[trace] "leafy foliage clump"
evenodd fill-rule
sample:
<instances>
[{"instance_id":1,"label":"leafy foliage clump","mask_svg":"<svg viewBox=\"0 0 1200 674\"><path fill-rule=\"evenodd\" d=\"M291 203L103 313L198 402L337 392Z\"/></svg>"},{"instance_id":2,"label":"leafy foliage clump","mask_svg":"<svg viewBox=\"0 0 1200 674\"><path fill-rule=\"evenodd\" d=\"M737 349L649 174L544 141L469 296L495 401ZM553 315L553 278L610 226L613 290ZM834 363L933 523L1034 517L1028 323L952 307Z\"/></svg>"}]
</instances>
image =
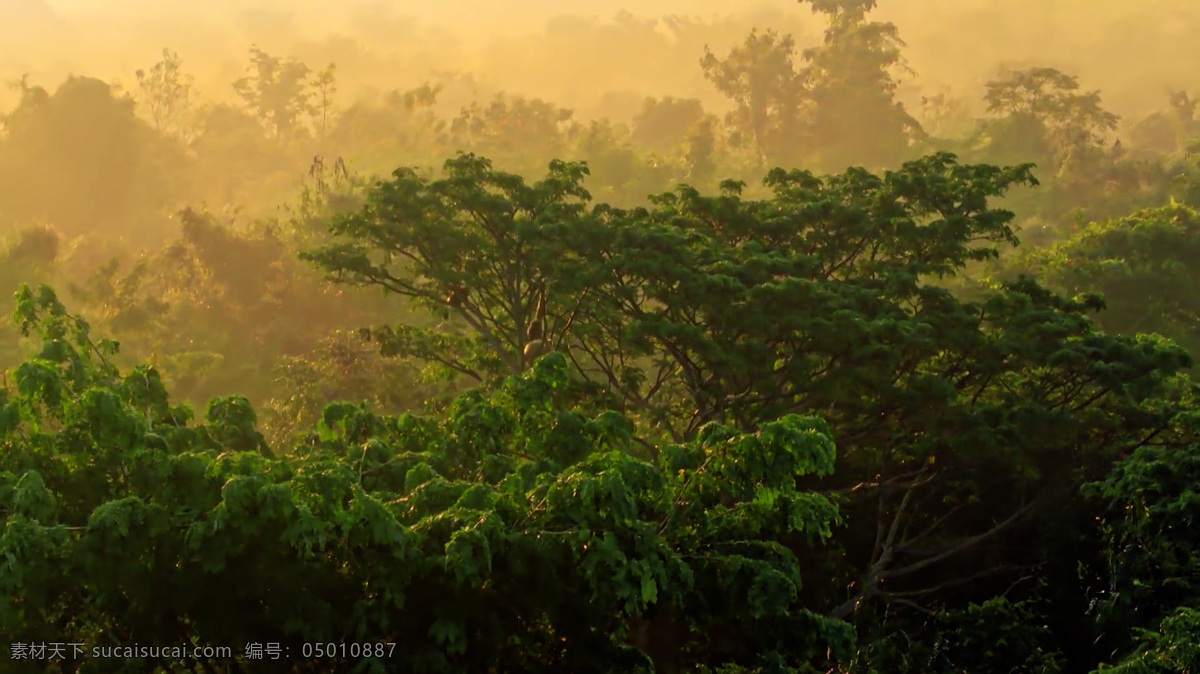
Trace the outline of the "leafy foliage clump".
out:
<instances>
[{"instance_id":1,"label":"leafy foliage clump","mask_svg":"<svg viewBox=\"0 0 1200 674\"><path fill-rule=\"evenodd\" d=\"M42 353L15 369L13 387L0 396L0 561L0 633L7 642L61 639L95 644L150 643L239 643L248 636L277 642L386 641L398 644L394 661L364 660L356 671L484 671L496 667L541 671L624 671L660 667L780 665L798 671L812 663L847 658L853 644L848 625L807 610L798 600L802 577L795 553L775 542L791 533L826 540L840 517L830 499L797 489L797 478L833 470L834 448L824 423L799 416L782 417L751 434L712 424L693 442L666 448L656 464L637 457L630 423L614 412L589 417L560 404L569 373L560 353L544 356L530 372L460 396L444 419L413 416L380 417L352 403L328 406L316 428L289 454L272 453L256 430L254 410L240 397L213 400L200 424L186 407L171 406L155 369L142 366L123 376L109 360L117 344L92 340L86 322L68 313L48 288L20 291L16 315L21 329L43 339Z\"/></svg>"},{"instance_id":2,"label":"leafy foliage clump","mask_svg":"<svg viewBox=\"0 0 1200 674\"><path fill-rule=\"evenodd\" d=\"M1101 293L1105 299L1106 310L1096 321L1107 330L1121 334L1157 333L1171 338L1194 354L1200 352L1200 307L1196 298L1200 265L1200 216L1193 208L1177 203L1166 206L1141 210L1123 217L1095 222L1057 244L1033 251L1022 259L1011 261L1007 267L1039 273L1048 284L1070 294L1092 291Z\"/></svg>"}]
</instances>

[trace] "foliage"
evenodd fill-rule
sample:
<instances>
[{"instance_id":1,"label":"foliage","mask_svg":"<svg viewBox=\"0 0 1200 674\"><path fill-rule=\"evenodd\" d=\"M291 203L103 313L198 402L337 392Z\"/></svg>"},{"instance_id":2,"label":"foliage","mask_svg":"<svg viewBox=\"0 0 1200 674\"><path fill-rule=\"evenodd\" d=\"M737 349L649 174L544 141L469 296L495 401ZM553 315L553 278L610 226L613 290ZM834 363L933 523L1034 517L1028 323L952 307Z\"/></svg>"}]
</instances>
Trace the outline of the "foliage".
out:
<instances>
[{"instance_id":1,"label":"foliage","mask_svg":"<svg viewBox=\"0 0 1200 674\"><path fill-rule=\"evenodd\" d=\"M316 101L311 107L310 111L318 137L323 138L327 135L332 122L333 112L333 98L337 91L336 80L336 65L331 63L323 70L315 74L311 84Z\"/></svg>"},{"instance_id":2,"label":"foliage","mask_svg":"<svg viewBox=\"0 0 1200 674\"><path fill-rule=\"evenodd\" d=\"M1107 331L1120 334L1155 333L1168 336L1195 354L1200 352L1200 305L1196 305L1195 292L1200 280L1195 277L1200 264L1200 216L1190 207L1175 205L1142 210L1125 217L1092 223L1069 238L1054 245L1033 251L1022 259L1012 261L1007 268L1038 274L1051 286L1071 295L1087 291L1096 291L1104 295L1106 310L1096 319Z\"/></svg>"},{"instance_id":3,"label":"foliage","mask_svg":"<svg viewBox=\"0 0 1200 674\"><path fill-rule=\"evenodd\" d=\"M180 236L151 255L132 260L110 259L78 282L67 284L73 295L86 304L89 314L138 353L161 367L176 396L199 404L236 386L250 399L260 402L276 392L270 374L279 357L296 357L306 353L334 328L334 306L354 314L351 304L321 286L318 278L292 257L281 235L271 231L243 232L211 214L186 209L179 214Z\"/></svg>"},{"instance_id":4,"label":"foliage","mask_svg":"<svg viewBox=\"0 0 1200 674\"><path fill-rule=\"evenodd\" d=\"M645 99L641 108L633 120L632 139L644 147L660 149L672 149L681 144L689 132L704 120L705 114L701 100L692 98L682 99L667 96L660 99L649 97Z\"/></svg>"},{"instance_id":5,"label":"foliage","mask_svg":"<svg viewBox=\"0 0 1200 674\"><path fill-rule=\"evenodd\" d=\"M1119 118L1101 107L1100 93L1096 91L1077 93L1079 86L1077 78L1063 73L1055 69L1042 67L1008 73L1000 79L988 83L985 98L989 111L1037 123L1064 145L1095 143L1099 134L1114 129Z\"/></svg>"},{"instance_id":6,"label":"foliage","mask_svg":"<svg viewBox=\"0 0 1200 674\"><path fill-rule=\"evenodd\" d=\"M1200 598L1200 564L1194 522L1200 510L1200 465L1196 445L1176 446L1165 442L1145 445L1116 465L1103 481L1089 484L1084 493L1103 504L1107 587L1098 598L1100 623L1108 640L1124 651L1135 634L1140 644L1117 671L1136 672L1162 671L1171 662L1193 667L1198 660L1181 654L1200 646L1193 607Z\"/></svg>"},{"instance_id":7,"label":"foliage","mask_svg":"<svg viewBox=\"0 0 1200 674\"><path fill-rule=\"evenodd\" d=\"M704 186L714 177L718 159L719 140L716 119L708 115L693 127L686 140L685 162L689 171L683 178L689 182L698 186Z\"/></svg>"},{"instance_id":8,"label":"foliage","mask_svg":"<svg viewBox=\"0 0 1200 674\"><path fill-rule=\"evenodd\" d=\"M310 354L285 356L275 368L278 394L264 404L264 424L270 431L272 445L286 444L294 434L304 432L315 425L328 401L362 401L373 410L386 413L398 413L428 409L440 409L446 405L446 393L454 388L428 380L436 376L409 361L381 356L371 343L369 329L356 334L346 331L338 331L322 339Z\"/></svg>"},{"instance_id":9,"label":"foliage","mask_svg":"<svg viewBox=\"0 0 1200 674\"><path fill-rule=\"evenodd\" d=\"M803 67L794 65L795 47L793 37L768 30L760 35L756 29L722 61L707 49L700 64L707 78L738 107L728 120L731 126L749 138L760 160L773 166L793 165L800 159L815 167L840 170L851 164L890 165L906 157L913 142L925 138L921 126L894 97L897 84L893 71L906 68L900 52L903 44L893 23L867 22L866 15L875 5L874 0L800 0L812 3L813 12L827 15L829 22L822 45L802 51Z\"/></svg>"},{"instance_id":10,"label":"foliage","mask_svg":"<svg viewBox=\"0 0 1200 674\"><path fill-rule=\"evenodd\" d=\"M1034 672L1050 674L1064 671L1064 658L1055 649L1053 635L1046 625L1038 625L1044 608L1026 602L1010 602L1002 596L980 603L971 603L965 609L951 608L929 612L922 620L900 626L884 621L882 633L858 654L858 661L847 669L851 672L929 673L958 674L964 672Z\"/></svg>"},{"instance_id":11,"label":"foliage","mask_svg":"<svg viewBox=\"0 0 1200 674\"><path fill-rule=\"evenodd\" d=\"M108 360L116 344L91 341L86 323L67 313L49 289L20 291L16 316L21 328L44 339L43 352L14 371L15 389L4 393L0 431L0 559L5 560L0 625L5 642L65 639L87 643L237 643L246 637L288 643L384 641L398 645L391 659L322 660L319 667L360 671L485 671L496 668L538 671L635 671L654 662L661 669L729 664L798 672L810 663L848 658L853 638L845 624L821 617L798 604L799 566L793 553L773 541L792 532L822 541L838 517L832 501L797 488L797 477L831 472L835 453L824 422L790 415L747 435L713 424L694 442L668 447L658 465L631 456L631 425L614 412L589 418L557 404L568 381L566 360L557 353L543 358L530 373L460 397L445 418L381 417L348 403L328 407L314 432L290 455L273 457L254 428L254 410L241 398L212 400L202 424L191 425L188 408L171 406L155 369L142 366L123 376ZM159 661L169 667L206 663Z\"/></svg>"},{"instance_id":12,"label":"foliage","mask_svg":"<svg viewBox=\"0 0 1200 674\"><path fill-rule=\"evenodd\" d=\"M1146 152L1169 154L1185 149L1189 144L1190 139L1200 131L1200 121L1196 116L1198 102L1185 91L1171 91L1168 97L1168 106L1164 109L1157 110L1137 121L1130 129L1130 138L1135 147Z\"/></svg>"},{"instance_id":13,"label":"foliage","mask_svg":"<svg viewBox=\"0 0 1200 674\"><path fill-rule=\"evenodd\" d=\"M360 152L360 156L372 161L383 161L387 156L387 168L395 164L392 158L398 154L421 156L428 155L441 146L438 137L446 127L446 120L437 118L432 109L438 101L443 85L427 82L418 87L402 91L396 90L387 93L377 103L357 102L341 111L327 138L330 144L349 149L371 148L370 152Z\"/></svg>"},{"instance_id":14,"label":"foliage","mask_svg":"<svg viewBox=\"0 0 1200 674\"><path fill-rule=\"evenodd\" d=\"M1102 666L1097 672L1109 674L1194 674L1197 661L1200 662L1200 614L1192 608L1181 608L1163 621L1160 631L1139 630L1139 649L1116 666Z\"/></svg>"},{"instance_id":15,"label":"foliage","mask_svg":"<svg viewBox=\"0 0 1200 674\"><path fill-rule=\"evenodd\" d=\"M519 176L493 170L488 160L468 154L446 162L447 178L428 181L409 168L395 171L392 180L374 187L363 210L334 219L329 231L340 239L331 245L301 255L322 267L333 281L380 287L386 292L413 298L421 307L442 313L446 322L442 329L428 329L407 325L376 331L380 344L389 354L416 357L481 382L496 374L520 372L529 364L524 352L526 328L533 320L541 288L553 286L555 263L565 251L552 239L555 232L567 230L582 216L589 193L579 185L588 168L578 163L553 162L545 179L528 186ZM557 344L565 326L553 323L546 332L548 343Z\"/></svg>"},{"instance_id":16,"label":"foliage","mask_svg":"<svg viewBox=\"0 0 1200 674\"><path fill-rule=\"evenodd\" d=\"M0 303L0 313L10 314L14 306L9 299L20 285L31 281L46 282L51 280L55 263L61 255L61 237L55 230L45 227L36 227L21 230L8 237L0 246L0 293L4 293L6 300ZM0 330L0 369L19 362L23 357L19 332L12 330Z\"/></svg>"},{"instance_id":17,"label":"foliage","mask_svg":"<svg viewBox=\"0 0 1200 674\"><path fill-rule=\"evenodd\" d=\"M400 644L393 662L288 662L289 671L814 671L835 672L1194 671L1196 652L1196 385L1185 374L1197 347L1193 273L1200 170L1195 97L1180 91L1115 137L1118 120L1075 76L1046 66L1001 72L988 84L982 121L946 91L931 96L907 65L898 27L870 19L876 0L801 0L827 22L824 39L792 38L783 20L760 26L721 58L707 49L751 27L686 17L553 20L545 32L557 66L601 53L606 67L558 83L617 122L546 99L499 91L468 73L438 73L418 87L358 95L364 52L350 39L315 46L348 60L319 71L254 47L236 107L198 99L174 51L137 76L137 103L116 85L72 76L55 89L14 82L20 101L0 122L0 292L43 281L68 289L87 320L69 314L48 289L16 294L17 329L1 333L0 453L0 630L6 636L101 643L386 638ZM635 90L601 71L661 63L675 52L704 58L691 80L657 67L658 90ZM217 663L112 663L104 671L218 671ZM691 96L705 78L733 104L723 119ZM899 98L923 103L918 125ZM90 338L89 323L122 343ZM339 87L356 99L339 110ZM371 28L397 39L395 24Z\"/></svg>"},{"instance_id":18,"label":"foliage","mask_svg":"<svg viewBox=\"0 0 1200 674\"><path fill-rule=\"evenodd\" d=\"M481 153L495 154L514 160L522 159L540 163L557 154L563 148L565 128L573 115L572 111L541 99L499 95L487 103L474 102L467 106L448 124L446 143L456 150L468 148Z\"/></svg>"}]
</instances>

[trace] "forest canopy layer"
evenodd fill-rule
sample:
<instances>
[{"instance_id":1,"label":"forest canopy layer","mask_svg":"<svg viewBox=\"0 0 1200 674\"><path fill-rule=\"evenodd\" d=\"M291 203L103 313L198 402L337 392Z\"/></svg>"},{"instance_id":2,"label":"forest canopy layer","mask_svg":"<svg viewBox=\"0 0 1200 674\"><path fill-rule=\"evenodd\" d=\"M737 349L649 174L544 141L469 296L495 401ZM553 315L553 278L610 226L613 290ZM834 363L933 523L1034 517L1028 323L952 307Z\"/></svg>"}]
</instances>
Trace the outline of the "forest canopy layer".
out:
<instances>
[{"instance_id":1,"label":"forest canopy layer","mask_svg":"<svg viewBox=\"0 0 1200 674\"><path fill-rule=\"evenodd\" d=\"M1140 98L1106 57L1075 68L1051 44L1033 60L973 63L975 84L948 89L920 74L932 48L906 13L871 0L803 0L758 14L554 19L537 35L444 43L445 63L484 53L476 68L429 69L428 36L379 7L352 10L349 36L305 45L304 11L244 13L236 61L222 69L161 45L115 80L101 69L45 78L56 64L11 71L12 102L0 119L0 307L12 319L0 329L0 634L7 672L911 672L1189 672L1200 664L1200 564L1192 523L1200 513L1200 405L1191 372L1199 344L1200 123L1189 70L1152 70L1172 87ZM79 29L79 7L24 0L11 10L33 35L60 36ZM231 646L231 653L137 653L123 660L47 652L51 644ZM933 22L963 21L941 48L990 36L959 17L1021 12L967 2ZM554 67L594 61L595 78L554 76Z\"/></svg>"}]
</instances>

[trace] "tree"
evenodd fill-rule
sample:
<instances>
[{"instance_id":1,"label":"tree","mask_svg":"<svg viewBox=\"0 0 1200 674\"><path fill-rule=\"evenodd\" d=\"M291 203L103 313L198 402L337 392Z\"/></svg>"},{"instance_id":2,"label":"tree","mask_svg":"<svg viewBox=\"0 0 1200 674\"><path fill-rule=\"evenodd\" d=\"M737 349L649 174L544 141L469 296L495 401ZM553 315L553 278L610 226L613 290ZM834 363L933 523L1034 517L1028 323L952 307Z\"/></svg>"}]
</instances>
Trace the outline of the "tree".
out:
<instances>
[{"instance_id":1,"label":"tree","mask_svg":"<svg viewBox=\"0 0 1200 674\"><path fill-rule=\"evenodd\" d=\"M139 256L101 254L71 281L63 283L97 326L122 341L130 352L156 363L175 396L201 406L214 395L235 391L257 403L283 393L271 377L273 368L283 358L308 355L337 324L336 318L356 316L356 322L370 320L359 304L323 287L317 274L290 255L282 238L271 232L243 232L212 214L186 209L177 215L182 233L156 250ZM140 361L117 361L126 366Z\"/></svg>"},{"instance_id":2,"label":"tree","mask_svg":"<svg viewBox=\"0 0 1200 674\"><path fill-rule=\"evenodd\" d=\"M441 85L426 83L406 91L395 90L384 95L379 103L359 101L338 114L336 123L331 131L329 140L339 148L352 148L369 147L376 151L382 146L400 152L422 155L432 152L439 143L438 137L446 123L444 119L437 118L433 110L441 90Z\"/></svg>"},{"instance_id":3,"label":"tree","mask_svg":"<svg viewBox=\"0 0 1200 674\"><path fill-rule=\"evenodd\" d=\"M862 639L863 645L850 667L842 671L865 672L887 671L902 674L960 674L964 672L1036 672L1040 674L1055 674L1065 671L1066 659L1057 647L1055 636L1045 624L1046 605L1028 601L1010 602L1002 596L977 603L971 602L964 608L946 608L925 614L922 619L898 624L893 621L883 622L878 633Z\"/></svg>"},{"instance_id":4,"label":"tree","mask_svg":"<svg viewBox=\"0 0 1200 674\"><path fill-rule=\"evenodd\" d=\"M311 353L281 357L275 368L276 394L262 406L265 433L273 446L285 445L314 428L326 405L336 401L362 402L377 413L388 414L428 411L442 412L458 388L441 382L422 381L419 365L410 361L382 356L373 345L371 330L364 329L359 331L337 330L321 339Z\"/></svg>"},{"instance_id":5,"label":"tree","mask_svg":"<svg viewBox=\"0 0 1200 674\"><path fill-rule=\"evenodd\" d=\"M1027 157L1043 159L1056 169L1065 163L1073 153L1086 155L1088 150L1104 142L1106 133L1115 129L1119 118L1102 107L1100 93L1096 91L1080 92L1077 78L1047 66L1003 73L1001 78L988 82L985 99L988 111L1002 116L1003 124L991 132L996 143L1009 146L1009 150L1023 153Z\"/></svg>"},{"instance_id":6,"label":"tree","mask_svg":"<svg viewBox=\"0 0 1200 674\"><path fill-rule=\"evenodd\" d=\"M660 99L646 98L640 110L633 120L631 139L645 147L658 150L674 150L684 141L690 131L706 117L700 99L678 99L668 96Z\"/></svg>"},{"instance_id":7,"label":"tree","mask_svg":"<svg viewBox=\"0 0 1200 674\"><path fill-rule=\"evenodd\" d=\"M730 118L732 125L748 137L760 162L779 162L795 143L803 94L801 81L793 63L795 48L791 35L780 36L770 29L761 35L754 29L742 45L734 48L724 60L718 59L707 47L700 63L706 77L737 106Z\"/></svg>"},{"instance_id":8,"label":"tree","mask_svg":"<svg viewBox=\"0 0 1200 674\"><path fill-rule=\"evenodd\" d=\"M167 134L187 140L190 134L188 128L188 116L191 111L194 79L191 75L182 72L182 62L177 53L164 48L162 60L156 63L148 72L139 68L135 74L155 128L161 133Z\"/></svg>"},{"instance_id":9,"label":"tree","mask_svg":"<svg viewBox=\"0 0 1200 674\"><path fill-rule=\"evenodd\" d=\"M1076 93L1079 88L1078 79L1051 68L1041 67L1007 73L1003 78L988 83L985 98L989 112L1000 113L1010 117L1027 118L1037 122L1053 133L1065 144L1079 144L1097 142L1103 132L1113 130L1120 118L1100 107L1100 94L1096 91Z\"/></svg>"},{"instance_id":10,"label":"tree","mask_svg":"<svg viewBox=\"0 0 1200 674\"><path fill-rule=\"evenodd\" d=\"M698 185L704 185L714 178L717 166L718 133L717 120L712 116L707 116L694 125L686 140L685 162L688 168L686 179Z\"/></svg>"},{"instance_id":11,"label":"tree","mask_svg":"<svg viewBox=\"0 0 1200 674\"><path fill-rule=\"evenodd\" d=\"M234 82L233 87L245 104L278 138L288 139L294 136L299 129L297 123L302 116L311 112L312 93L308 77L311 71L307 65L293 59L284 59L267 54L256 45L250 49L251 59L248 75Z\"/></svg>"},{"instance_id":12,"label":"tree","mask_svg":"<svg viewBox=\"0 0 1200 674\"><path fill-rule=\"evenodd\" d=\"M1158 630L1141 629L1137 632L1139 644L1137 650L1115 666L1103 666L1092 674L1172 674L1179 671L1188 674L1194 670L1194 663L1200 660L1200 612L1188 607L1183 607L1163 620Z\"/></svg>"},{"instance_id":13,"label":"tree","mask_svg":"<svg viewBox=\"0 0 1200 674\"><path fill-rule=\"evenodd\" d=\"M913 142L925 138L921 126L895 97L897 71L910 72L900 52L904 44L894 23L868 22L865 17L876 5L875 0L800 0L801 4L811 4L814 13L824 14L829 22L823 45L805 50L803 56L808 65L800 71L799 78L810 102L812 118L809 132L818 165L835 171L852 164L890 165L905 158Z\"/></svg>"},{"instance_id":14,"label":"tree","mask_svg":"<svg viewBox=\"0 0 1200 674\"><path fill-rule=\"evenodd\" d=\"M1200 594L1200 556L1192 523L1197 514L1196 502L1200 496L1200 462L1196 444L1182 443L1174 445L1165 443L1144 446L1122 459L1103 480L1086 485L1084 493L1099 505L1104 536L1104 560L1094 570L1093 582L1102 589L1096 599L1100 637L1113 653L1129 653L1117 667L1103 667L1098 671L1129 674L1186 671L1195 665L1200 648L1200 625L1195 607Z\"/></svg>"},{"instance_id":15,"label":"tree","mask_svg":"<svg viewBox=\"0 0 1200 674\"><path fill-rule=\"evenodd\" d=\"M644 420L683 438L711 419L732 420L741 427L788 412L818 412L836 421L838 443L850 450L839 474L853 480L827 485L851 498L847 511L878 526L879 537L853 534L840 542L861 571L845 579L853 589L830 615L869 620L876 610L889 614L914 601L936 602L953 585L1030 570L1039 563L1038 544L1018 543L1032 522L1048 515L1070 466L1092 465L1104 453L1135 445L1169 425L1173 408L1149 393L1191 361L1179 350L1150 341L1097 335L1084 314L1099 307L1093 299L1067 303L1026 280L995 290L980 304L963 303L921 278L952 273L968 261L995 253L970 242L1011 240L1006 213L985 209L985 197L1028 178L1028 167L1007 170L956 166L945 156L934 156L878 180L861 171L824 182L801 172L774 172L768 181L777 197L767 202L744 202L734 196L704 197L685 189L661 200L658 212L628 218L620 234L596 247L622 251L612 272L592 274L598 295L620 304L620 310L577 318L578 358L601 353L589 363L628 406L646 411ZM624 372L636 356L656 359L655 368ZM628 340L600 342L597 322ZM966 515L986 502L990 516ZM1039 438L1036 447L1018 439L1023 432ZM1126 389L1146 392L1126 401ZM939 504L923 512L915 503Z\"/></svg>"},{"instance_id":16,"label":"tree","mask_svg":"<svg viewBox=\"0 0 1200 674\"><path fill-rule=\"evenodd\" d=\"M1074 499L1081 481L1104 474L1114 460L1157 438L1184 438L1177 416L1190 408L1193 386L1179 374L1192 363L1186 352L1156 336L1106 336L1089 318L1103 303L1093 294L1066 300L1026 277L988 288L973 302L958 298L939 282L972 262L996 258L999 244L1015 244L1010 213L989 203L1014 185L1035 184L1030 166L960 165L951 154L935 154L877 176L859 168L826 178L778 168L766 178L767 199L742 198L740 183L728 182L712 197L686 186L654 198L650 208L584 207L583 166L554 164L547 179L532 187L476 158L454 159L444 180L424 181L405 170L378 187L361 213L332 224L342 242L308 255L338 281L381 286L462 316L438 332L399 328L398 352L450 365L448 353L496 363L495 374L527 367L518 354L521 330L543 279L551 290L548 312L554 344L571 362L574 395L597 409L617 409L629 418L647 451L695 440L713 422L750 433L763 422L793 414L827 417L841 452L836 475L804 483L838 499L854 526L835 532L825 555L806 554L806 567L830 579L804 595L831 617L851 620L863 636L922 632L935 641L1018 623L1039 605L1048 629L1026 635L1034 643L1094 641L1078 631L1088 594L1070 580L1096 540L1085 538L1095 514ZM897 649L864 647L864 666L890 671ZM978 611L1003 596L1018 608ZM928 612L944 612L955 619L926 626ZM469 287L472 305L445 288ZM1043 585L1022 583L1033 573L1053 579ZM1054 648L1042 648L1046 663L1058 661ZM478 366L470 374L487 382L489 371Z\"/></svg>"},{"instance_id":17,"label":"tree","mask_svg":"<svg viewBox=\"0 0 1200 674\"><path fill-rule=\"evenodd\" d=\"M556 283L556 256L565 251L551 239L553 233L578 221L590 196L579 183L588 170L581 164L553 162L545 179L528 186L521 177L493 170L490 161L467 153L445 163L445 179L429 181L410 169L400 169L370 192L366 208L334 220L329 230L339 241L301 256L321 266L334 281L375 287L416 300L419 306L459 319L439 330L402 326L379 331L377 337L392 354L416 357L483 383L498 374L522 372L529 364L523 353L526 333L543 288L549 293L547 342L555 346L564 340L573 285Z\"/></svg>"},{"instance_id":18,"label":"tree","mask_svg":"<svg viewBox=\"0 0 1200 674\"><path fill-rule=\"evenodd\" d=\"M944 88L938 93L921 97L922 128L930 134L944 140L961 138L968 135L976 124L965 101L953 95L949 88Z\"/></svg>"},{"instance_id":19,"label":"tree","mask_svg":"<svg viewBox=\"0 0 1200 674\"><path fill-rule=\"evenodd\" d=\"M1168 95L1168 107L1151 113L1133 124L1129 130L1129 136L1135 148L1164 155L1174 153L1187 148L1190 139L1200 128L1200 122L1197 118L1197 107L1200 103L1186 91L1173 91Z\"/></svg>"},{"instance_id":20,"label":"tree","mask_svg":"<svg viewBox=\"0 0 1200 674\"><path fill-rule=\"evenodd\" d=\"M568 128L574 112L540 99L498 94L490 103L484 104L475 101L462 109L449 125L445 141L453 151L496 153L513 161L536 162L541 166L564 147Z\"/></svg>"},{"instance_id":21,"label":"tree","mask_svg":"<svg viewBox=\"0 0 1200 674\"><path fill-rule=\"evenodd\" d=\"M653 154L648 157L640 154L628 139L628 130L605 120L575 125L568 133L572 154L588 165L594 191L597 197L620 203L637 203L643 200L648 189L661 189L678 178L678 152L675 157L661 158Z\"/></svg>"},{"instance_id":22,"label":"tree","mask_svg":"<svg viewBox=\"0 0 1200 674\"><path fill-rule=\"evenodd\" d=\"M13 307L11 296L21 285L32 281L49 282L52 278L55 264L62 256L63 243L58 232L49 227L29 227L10 234L0 245L0 292L4 298L0 303L0 313L11 314ZM14 330L0 330L0 370L21 361L23 355L20 346L20 337Z\"/></svg>"},{"instance_id":23,"label":"tree","mask_svg":"<svg viewBox=\"0 0 1200 674\"><path fill-rule=\"evenodd\" d=\"M333 112L333 96L337 93L335 71L335 64L330 63L326 68L315 75L311 83L316 99L311 111L319 137L324 139L328 132Z\"/></svg>"},{"instance_id":24,"label":"tree","mask_svg":"<svg viewBox=\"0 0 1200 674\"><path fill-rule=\"evenodd\" d=\"M877 4L872 0L800 0L811 3L813 11L829 17L823 45L805 50L801 55L807 65L796 69L794 40L789 34L782 37L769 30L760 35L756 30L722 62L707 49L701 64L706 77L738 106L730 121L735 128L750 138L761 160L776 165L808 161L824 170L839 170L853 164L890 165L905 158L914 142L925 137L920 125L895 98L896 69L907 69L900 52L903 44L893 23L867 22L866 15Z\"/></svg>"},{"instance_id":25,"label":"tree","mask_svg":"<svg viewBox=\"0 0 1200 674\"><path fill-rule=\"evenodd\" d=\"M5 135L0 140L0 210L18 221L48 221L68 235L99 230L115 233L128 232L159 214L161 208L178 194L178 185L168 169L180 170L187 161L178 145L166 142L134 114L134 101L100 80L71 76L52 93L38 86L25 86L19 105L4 117Z\"/></svg>"}]
</instances>

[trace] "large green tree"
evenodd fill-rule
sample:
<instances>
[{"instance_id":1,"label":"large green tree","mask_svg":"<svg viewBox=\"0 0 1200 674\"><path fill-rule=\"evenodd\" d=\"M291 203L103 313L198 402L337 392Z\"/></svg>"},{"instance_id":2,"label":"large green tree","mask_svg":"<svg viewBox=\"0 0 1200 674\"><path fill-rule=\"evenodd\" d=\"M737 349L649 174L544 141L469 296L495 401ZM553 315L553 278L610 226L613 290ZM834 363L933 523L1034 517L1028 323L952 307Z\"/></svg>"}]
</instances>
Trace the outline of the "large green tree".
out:
<instances>
[{"instance_id":1,"label":"large green tree","mask_svg":"<svg viewBox=\"0 0 1200 674\"><path fill-rule=\"evenodd\" d=\"M445 163L446 178L431 181L410 169L401 169L372 189L365 208L334 219L330 231L337 239L327 247L301 254L326 270L332 280L375 287L415 300L419 305L445 315L446 322L439 330L400 324L377 332L375 337L389 353L419 358L482 383L497 374L521 372L531 363L524 353L528 328L535 321L537 305L544 291L549 297L544 341L556 348L566 336L570 298L579 284L565 282L554 274L568 252L562 234L586 223L588 193L580 183L588 168L578 163L553 162L545 179L529 185L519 176L494 170L488 160L467 154Z\"/></svg>"},{"instance_id":2,"label":"large green tree","mask_svg":"<svg viewBox=\"0 0 1200 674\"><path fill-rule=\"evenodd\" d=\"M583 166L555 162L547 178L531 186L471 155L447 162L447 178L426 180L404 170L378 186L361 212L336 221L331 230L342 241L308 255L336 279L418 297L452 318L444 328L420 332L406 326L380 331L389 352L433 361L479 378L528 367L519 347L542 288L548 288L547 337L570 358L577 391L629 415L646 446L689 441L711 422L751 431L764 421L798 413L828 418L842 453L834 477L810 484L840 498L853 526L836 535L827 555L806 558L830 580L807 595L832 616L853 619L869 643L910 628L937 640L952 638L957 622L925 624L924 611L957 611L963 621L982 620L974 634L994 633L1042 605L1049 633L1028 635L1032 643L1060 642L1069 657L1095 664L1094 635L1077 623L1090 598L1073 565L1098 545L1088 528L1095 514L1073 498L1081 481L1102 476L1114 459L1158 438L1187 436L1172 424L1189 404L1191 384L1178 375L1192 360L1183 350L1154 336L1105 336L1089 317L1104 304L1098 296L1060 297L1026 277L984 289L973 302L956 297L939 281L1015 242L1010 213L989 203L1012 186L1034 183L1030 166L963 165L939 153L878 176L861 169L823 178L804 171L772 171L767 178L768 199L744 199L741 183L725 183L723 193L708 197L687 186L654 198L652 208L586 207ZM860 667L892 668L904 649L864 650ZM1016 584L1012 608L988 604ZM1053 580L1044 584L1017 582L1033 573ZM470 285L467 296L444 292L460 283Z\"/></svg>"}]
</instances>

